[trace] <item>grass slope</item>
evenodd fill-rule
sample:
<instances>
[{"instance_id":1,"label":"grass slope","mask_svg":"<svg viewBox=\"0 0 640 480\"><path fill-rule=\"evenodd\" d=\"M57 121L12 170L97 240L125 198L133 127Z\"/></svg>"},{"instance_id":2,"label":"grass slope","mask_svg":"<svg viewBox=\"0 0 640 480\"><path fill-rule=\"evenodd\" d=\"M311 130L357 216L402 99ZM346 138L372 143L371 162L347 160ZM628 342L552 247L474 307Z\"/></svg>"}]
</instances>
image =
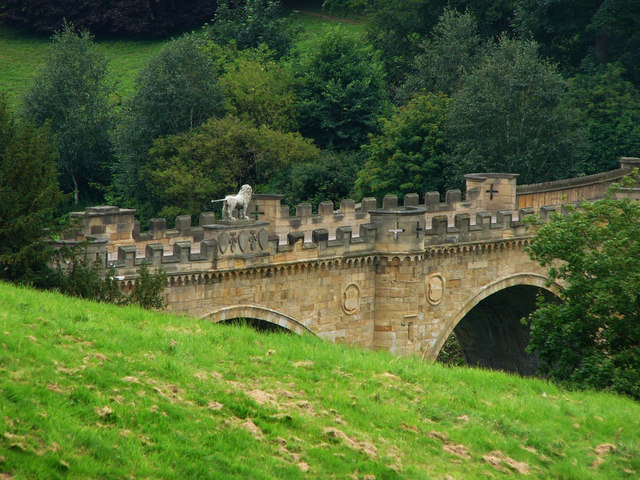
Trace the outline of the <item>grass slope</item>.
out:
<instances>
[{"instance_id":1,"label":"grass slope","mask_svg":"<svg viewBox=\"0 0 640 480\"><path fill-rule=\"evenodd\" d=\"M18 106L22 97L26 92L37 70L42 64L50 41L49 37L33 35L20 30L0 25L0 93L5 92L13 109ZM111 80L116 82L115 101L119 102L133 93L134 81L140 68L144 66L151 55L160 49L166 40L112 40L96 40L99 49L105 54L110 63ZM291 17L294 23L300 25L301 29L296 47L301 51L308 50L327 27L339 23L347 30L356 34L364 33L364 24L358 21L346 20L313 12L304 13L298 10L291 10Z\"/></svg>"},{"instance_id":2,"label":"grass slope","mask_svg":"<svg viewBox=\"0 0 640 480\"><path fill-rule=\"evenodd\" d=\"M389 354L333 345L310 336L258 333L248 328L217 325L195 319L92 303L0 284L0 478L75 478L248 478L425 479L526 477L592 479L637 478L640 474L640 405L630 400L606 394L568 392L547 383L499 373L426 364L415 358L396 358Z\"/></svg>"},{"instance_id":3,"label":"grass slope","mask_svg":"<svg viewBox=\"0 0 640 480\"><path fill-rule=\"evenodd\" d=\"M16 108L30 85L37 71L43 63L50 41L48 37L34 35L15 29L0 25L0 92L6 93L12 107ZM159 40L101 40L96 42L99 48L109 61L111 76L111 80L116 82L116 100L118 101L132 93L134 80L140 68L145 65L149 56L159 49L165 41Z\"/></svg>"}]
</instances>

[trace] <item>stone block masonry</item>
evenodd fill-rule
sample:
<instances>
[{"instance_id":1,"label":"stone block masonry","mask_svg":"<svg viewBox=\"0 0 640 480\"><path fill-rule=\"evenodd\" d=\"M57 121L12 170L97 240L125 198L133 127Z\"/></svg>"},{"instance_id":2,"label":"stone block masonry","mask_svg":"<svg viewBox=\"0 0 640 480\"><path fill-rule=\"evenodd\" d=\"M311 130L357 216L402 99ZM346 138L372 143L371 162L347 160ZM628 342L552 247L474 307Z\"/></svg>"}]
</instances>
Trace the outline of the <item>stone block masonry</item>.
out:
<instances>
[{"instance_id":1,"label":"stone block masonry","mask_svg":"<svg viewBox=\"0 0 640 480\"><path fill-rule=\"evenodd\" d=\"M255 194L248 209L251 220L218 223L213 212L201 213L195 226L190 216L177 217L174 229L166 229L166 219L152 219L147 232L141 232L133 210L108 206L91 208L71 215L81 223L74 240L92 239L91 255L116 269L123 289L135 284L142 261L169 274L165 293L169 310L194 316L194 321L218 321L246 317L272 322L300 334L314 334L329 340L433 359L457 324L487 298L507 298L512 287L552 290L556 287L546 285L546 272L528 258L525 248L531 239L522 218L534 212L547 217L549 212L562 210L561 202L541 205L546 199L567 198L583 199L586 195L601 196L607 186L629 172L640 160L625 158L620 169L588 179L568 180L540 186L516 186L517 175L494 173L466 175L466 196L459 191L447 191L444 203L437 192L406 195L401 203L395 196L386 196L381 203L366 197L360 204L344 199L337 208L329 201L315 207L309 204L298 205L294 217L279 195ZM466 342L475 334L486 341L493 335L480 324L464 329ZM485 359L488 349L479 347L474 358ZM638 191L633 189L623 194L640 198ZM525 359L515 359L513 365L527 364Z\"/></svg>"}]
</instances>

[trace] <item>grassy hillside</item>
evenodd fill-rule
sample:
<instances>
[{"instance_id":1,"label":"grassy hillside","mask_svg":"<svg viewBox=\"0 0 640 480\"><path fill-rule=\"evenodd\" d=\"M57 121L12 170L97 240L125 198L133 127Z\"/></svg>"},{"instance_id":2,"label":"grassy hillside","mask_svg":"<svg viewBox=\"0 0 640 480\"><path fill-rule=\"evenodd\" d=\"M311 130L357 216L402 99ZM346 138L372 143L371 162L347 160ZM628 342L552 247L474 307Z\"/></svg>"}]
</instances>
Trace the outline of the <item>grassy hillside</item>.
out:
<instances>
[{"instance_id":1,"label":"grassy hillside","mask_svg":"<svg viewBox=\"0 0 640 480\"><path fill-rule=\"evenodd\" d=\"M217 325L194 319L90 303L0 284L0 478L242 478L395 479L506 478L519 474L534 478L615 479L638 478L640 471L640 405L629 400L604 394L566 392L546 383L493 372L425 364L415 359L333 345L312 337L259 333L247 328Z\"/></svg>"},{"instance_id":2,"label":"grassy hillside","mask_svg":"<svg viewBox=\"0 0 640 480\"><path fill-rule=\"evenodd\" d=\"M26 91L35 73L42 62L50 41L49 37L32 35L0 24L0 92L7 93L11 105L15 108ZM116 95L118 99L127 97L133 91L133 82L139 70L146 62L150 55L162 46L165 40L98 40L96 43L109 60L112 79L117 82ZM364 25L356 21L351 21L323 15L317 11L308 11L292 10L291 19L302 28L296 47L303 51L308 49L327 26L338 23L351 32L360 33L364 32Z\"/></svg>"},{"instance_id":3,"label":"grassy hillside","mask_svg":"<svg viewBox=\"0 0 640 480\"><path fill-rule=\"evenodd\" d=\"M50 42L49 37L32 35L19 30L0 25L0 92L7 93L11 105L15 107L28 88L37 70L42 64L45 54ZM163 40L111 40L95 42L110 61L110 68L113 81L117 82L116 94L120 97L127 97L133 89L133 81L140 68L144 65L151 54L161 47Z\"/></svg>"}]
</instances>

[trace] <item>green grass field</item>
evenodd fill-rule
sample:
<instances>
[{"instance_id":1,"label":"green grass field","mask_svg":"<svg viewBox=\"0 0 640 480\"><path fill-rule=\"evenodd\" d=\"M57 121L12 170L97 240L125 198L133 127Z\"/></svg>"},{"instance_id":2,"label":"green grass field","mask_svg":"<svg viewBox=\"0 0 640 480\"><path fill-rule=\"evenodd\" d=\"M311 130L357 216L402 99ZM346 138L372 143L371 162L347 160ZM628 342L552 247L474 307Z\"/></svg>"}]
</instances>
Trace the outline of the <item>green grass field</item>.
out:
<instances>
[{"instance_id":1,"label":"green grass field","mask_svg":"<svg viewBox=\"0 0 640 480\"><path fill-rule=\"evenodd\" d=\"M352 479L504 479L513 477L567 479L637 479L640 475L640 404L608 394L568 392L545 382L492 372L422 363L416 358L398 358L386 353L334 345L310 336L260 333L245 327L215 325L201 320L87 302L0 283L0 478L23 479L151 478Z\"/></svg>"},{"instance_id":2,"label":"green grass field","mask_svg":"<svg viewBox=\"0 0 640 480\"><path fill-rule=\"evenodd\" d=\"M50 41L49 37L32 35L19 30L0 25L0 92L7 94L10 104L14 109L18 106L21 98L27 90L37 70L41 66ZM109 60L112 80L116 82L116 102L132 94L136 74L151 55L161 47L165 40L99 40L95 42ZM294 22L302 27L296 47L302 51L307 50L328 25L339 23L348 31L358 34L364 32L364 24L357 21L344 20L326 16L320 16L319 11L313 11L314 15L302 13L298 10L292 10L290 14Z\"/></svg>"},{"instance_id":3,"label":"green grass field","mask_svg":"<svg viewBox=\"0 0 640 480\"><path fill-rule=\"evenodd\" d=\"M17 106L21 98L25 93L38 68L42 65L50 41L48 37L31 35L16 29L0 26L0 92L6 93L12 106ZM128 96L133 91L133 83L138 71L146 62L149 56L159 49L164 42L160 40L111 40L95 42L109 60L112 80L116 82L116 95L121 98Z\"/></svg>"}]
</instances>

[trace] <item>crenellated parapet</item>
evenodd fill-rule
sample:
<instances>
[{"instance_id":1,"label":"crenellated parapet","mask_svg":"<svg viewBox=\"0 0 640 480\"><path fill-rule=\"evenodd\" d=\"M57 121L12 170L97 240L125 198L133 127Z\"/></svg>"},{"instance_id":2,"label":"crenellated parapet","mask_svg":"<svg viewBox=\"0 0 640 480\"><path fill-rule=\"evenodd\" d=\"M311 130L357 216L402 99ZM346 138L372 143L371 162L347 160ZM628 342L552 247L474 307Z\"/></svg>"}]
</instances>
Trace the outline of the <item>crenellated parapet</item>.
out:
<instances>
[{"instance_id":1,"label":"crenellated parapet","mask_svg":"<svg viewBox=\"0 0 640 480\"><path fill-rule=\"evenodd\" d=\"M350 199L342 201L337 209L332 202L321 202L315 209L309 202L298 205L293 216L280 195L258 194L253 196L248 212L252 220L218 220L213 212L204 212L196 219L186 215L176 217L174 228L167 228L167 219L151 219L147 231L142 231L133 210L109 206L91 207L84 211L70 214L80 224L71 241L92 240L91 257L104 258L104 264L114 266L119 275L135 277L138 268L144 262L154 268L161 268L170 275L261 268L271 265L310 263L355 257L390 258L396 255L420 256L432 248L448 248L455 245L484 244L526 238L530 235L523 220L527 215L538 213L544 221L553 211L562 211L567 189L572 184L577 190L576 199L587 191L600 192L640 163L639 159L623 158L620 169L595 176L537 185L516 187L516 174L491 173L466 175L466 191L464 198L460 190L447 191L442 202L439 192L429 192L421 196L416 193L406 194L401 203L395 195L386 195L380 204L373 198L364 198L359 204ZM525 195L540 194L550 191L557 192L559 188L564 192L563 201L552 205L518 207ZM619 194L640 199L640 189L627 189Z\"/></svg>"}]
</instances>

